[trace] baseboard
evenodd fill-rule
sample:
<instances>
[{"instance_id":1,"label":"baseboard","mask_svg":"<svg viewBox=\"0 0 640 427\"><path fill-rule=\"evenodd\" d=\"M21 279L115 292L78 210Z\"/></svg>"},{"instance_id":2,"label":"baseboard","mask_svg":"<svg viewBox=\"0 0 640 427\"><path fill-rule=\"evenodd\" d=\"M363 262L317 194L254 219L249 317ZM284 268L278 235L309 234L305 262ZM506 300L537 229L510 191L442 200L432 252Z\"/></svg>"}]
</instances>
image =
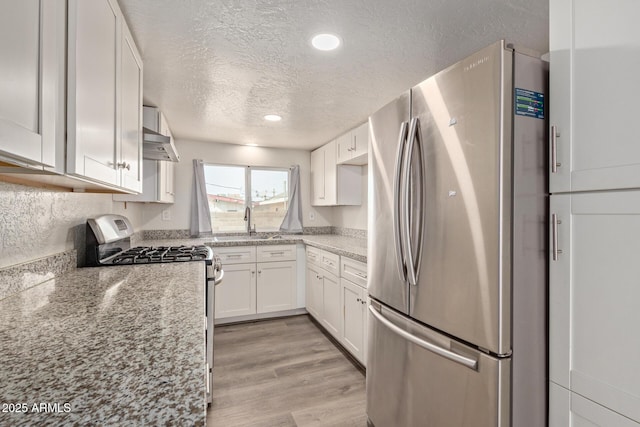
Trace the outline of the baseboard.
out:
<instances>
[{"instance_id":1,"label":"baseboard","mask_svg":"<svg viewBox=\"0 0 640 427\"><path fill-rule=\"evenodd\" d=\"M305 314L309 314L305 308L297 308L297 309L274 312L255 314L242 316L226 317L228 318L215 319L214 324L216 326L228 325L230 324L248 322L259 320L271 319L281 317L286 317L300 315Z\"/></svg>"}]
</instances>

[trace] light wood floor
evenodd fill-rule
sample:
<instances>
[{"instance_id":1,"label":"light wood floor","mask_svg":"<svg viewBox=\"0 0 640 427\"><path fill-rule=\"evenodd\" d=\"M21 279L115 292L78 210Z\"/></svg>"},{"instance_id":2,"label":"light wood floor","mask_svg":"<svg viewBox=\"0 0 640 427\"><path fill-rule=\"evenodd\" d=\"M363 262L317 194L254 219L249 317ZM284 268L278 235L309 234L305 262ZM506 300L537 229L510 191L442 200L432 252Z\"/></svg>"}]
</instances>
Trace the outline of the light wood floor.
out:
<instances>
[{"instance_id":1,"label":"light wood floor","mask_svg":"<svg viewBox=\"0 0 640 427\"><path fill-rule=\"evenodd\" d=\"M216 327L214 342L215 350L214 369L213 402L207 414L207 425L216 427L265 426L366 426L365 397L365 377L324 335L305 314L295 317L244 324Z\"/></svg>"}]
</instances>

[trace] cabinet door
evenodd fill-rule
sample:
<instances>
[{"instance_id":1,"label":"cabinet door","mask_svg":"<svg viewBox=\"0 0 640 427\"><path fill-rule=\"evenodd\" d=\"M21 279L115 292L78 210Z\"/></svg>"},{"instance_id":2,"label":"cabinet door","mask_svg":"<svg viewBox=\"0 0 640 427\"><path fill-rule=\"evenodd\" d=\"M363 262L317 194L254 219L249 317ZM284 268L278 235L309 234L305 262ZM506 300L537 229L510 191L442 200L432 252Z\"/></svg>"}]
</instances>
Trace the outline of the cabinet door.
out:
<instances>
[{"instance_id":1,"label":"cabinet door","mask_svg":"<svg viewBox=\"0 0 640 427\"><path fill-rule=\"evenodd\" d=\"M142 88L143 68L142 61L129 31L122 19L121 59L120 92L120 117L121 121L120 132L120 152L118 157L121 163L119 186L137 192L142 192Z\"/></svg>"},{"instance_id":2,"label":"cabinet door","mask_svg":"<svg viewBox=\"0 0 640 427\"><path fill-rule=\"evenodd\" d=\"M620 427L638 427L639 424L579 395L552 383L550 384L549 414L549 427L607 427L611 426Z\"/></svg>"},{"instance_id":3,"label":"cabinet door","mask_svg":"<svg viewBox=\"0 0 640 427\"><path fill-rule=\"evenodd\" d=\"M328 205L335 205L338 203L337 184L337 163L336 144L336 140L334 140L325 145L324 174L324 185L325 189L324 198L324 202Z\"/></svg>"},{"instance_id":4,"label":"cabinet door","mask_svg":"<svg viewBox=\"0 0 640 427\"><path fill-rule=\"evenodd\" d=\"M321 322L323 315L323 282L320 269L312 265L307 265L306 284L306 291L305 295L306 299L306 307L308 312L317 320Z\"/></svg>"},{"instance_id":5,"label":"cabinet door","mask_svg":"<svg viewBox=\"0 0 640 427\"><path fill-rule=\"evenodd\" d=\"M257 313L263 313L295 309L296 302L296 261L284 261L282 262L263 262L257 264L258 275L257 284Z\"/></svg>"},{"instance_id":6,"label":"cabinet door","mask_svg":"<svg viewBox=\"0 0 640 427\"><path fill-rule=\"evenodd\" d=\"M160 187L158 191L160 201L167 203L173 203L175 200L175 194L174 190L175 186L174 182L175 166L175 162L162 161L158 161L158 173L159 175L158 179Z\"/></svg>"},{"instance_id":7,"label":"cabinet door","mask_svg":"<svg viewBox=\"0 0 640 427\"><path fill-rule=\"evenodd\" d=\"M57 102L60 88L58 84L59 71L58 65L64 56L63 51L57 44L57 32L64 31L64 19L59 12L64 9L64 2L57 0L25 0L12 2L6 1L0 7L0 80L3 84L0 90L0 155L11 160L33 165L55 166L55 137Z\"/></svg>"},{"instance_id":8,"label":"cabinet door","mask_svg":"<svg viewBox=\"0 0 640 427\"><path fill-rule=\"evenodd\" d=\"M159 194L159 201L167 203L174 203L175 199L175 186L174 182L175 170L175 162L159 161L159 184L160 186L158 190ZM159 116L159 133L168 136L173 140L173 137L165 117L162 113L158 113L155 117Z\"/></svg>"},{"instance_id":9,"label":"cabinet door","mask_svg":"<svg viewBox=\"0 0 640 427\"><path fill-rule=\"evenodd\" d=\"M321 275L323 283L323 310L322 323L328 331L338 339L340 338L342 311L340 284L338 278L334 275L322 270Z\"/></svg>"},{"instance_id":10,"label":"cabinet door","mask_svg":"<svg viewBox=\"0 0 640 427\"><path fill-rule=\"evenodd\" d=\"M117 87L117 59L120 48L120 19L119 10L113 0L69 0L68 5L68 97L67 120L67 173L86 177L113 185L118 185L118 162L116 148L118 136L116 91Z\"/></svg>"},{"instance_id":11,"label":"cabinet door","mask_svg":"<svg viewBox=\"0 0 640 427\"><path fill-rule=\"evenodd\" d=\"M240 264L225 265L223 267L225 275L222 283L215 287L215 318L218 319L229 317L256 314L256 263Z\"/></svg>"},{"instance_id":12,"label":"cabinet door","mask_svg":"<svg viewBox=\"0 0 640 427\"><path fill-rule=\"evenodd\" d=\"M341 279L341 295L343 307L341 337L341 341L345 348L355 356L360 362L364 363L365 343L366 301L366 296L363 288L344 279Z\"/></svg>"},{"instance_id":13,"label":"cabinet door","mask_svg":"<svg viewBox=\"0 0 640 427\"><path fill-rule=\"evenodd\" d=\"M352 132L353 145L352 158L350 164L361 165L369 163L367 157L368 152L369 138L369 131L368 122L367 122L355 128Z\"/></svg>"},{"instance_id":14,"label":"cabinet door","mask_svg":"<svg viewBox=\"0 0 640 427\"><path fill-rule=\"evenodd\" d=\"M608 3L604 14L602 3L595 0L552 0L550 4L551 104L551 125L557 127L558 173L551 173L551 192L635 188L640 187L640 149L634 124L638 113L636 99L640 91L640 80L636 77L640 64L640 33L636 28L636 19L640 14L640 3L633 0L614 0Z\"/></svg>"},{"instance_id":15,"label":"cabinet door","mask_svg":"<svg viewBox=\"0 0 640 427\"><path fill-rule=\"evenodd\" d=\"M633 329L640 321L638 306L640 295L639 277L640 231L640 191L620 191L556 195L551 198L550 316L550 380L640 423L640 372L637 368L637 362L640 358L640 342Z\"/></svg>"},{"instance_id":16,"label":"cabinet door","mask_svg":"<svg viewBox=\"0 0 640 427\"><path fill-rule=\"evenodd\" d=\"M324 147L321 147L311 152L311 164L310 162L311 169L310 174L311 178L312 198L312 203L314 206L319 205L326 205L325 196L325 151Z\"/></svg>"},{"instance_id":17,"label":"cabinet door","mask_svg":"<svg viewBox=\"0 0 640 427\"><path fill-rule=\"evenodd\" d=\"M349 161L353 156L353 140L352 131L349 131L344 134L338 137L336 140L337 164L341 164Z\"/></svg>"}]
</instances>

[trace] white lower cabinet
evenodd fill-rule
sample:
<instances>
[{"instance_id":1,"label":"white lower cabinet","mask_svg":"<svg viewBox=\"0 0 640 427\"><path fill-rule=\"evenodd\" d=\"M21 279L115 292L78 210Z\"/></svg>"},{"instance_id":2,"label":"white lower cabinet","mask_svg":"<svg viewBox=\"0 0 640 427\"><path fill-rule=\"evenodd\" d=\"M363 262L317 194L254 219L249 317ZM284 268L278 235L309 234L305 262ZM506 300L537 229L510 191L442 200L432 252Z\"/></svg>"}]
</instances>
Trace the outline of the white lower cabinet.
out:
<instances>
[{"instance_id":1,"label":"white lower cabinet","mask_svg":"<svg viewBox=\"0 0 640 427\"><path fill-rule=\"evenodd\" d=\"M366 323L367 315L366 311L367 305L367 297L366 290L359 286L343 278L341 278L341 286L343 311L341 340L343 345L362 363L365 364Z\"/></svg>"},{"instance_id":2,"label":"white lower cabinet","mask_svg":"<svg viewBox=\"0 0 640 427\"><path fill-rule=\"evenodd\" d=\"M366 366L367 329L367 289L366 264L319 249L307 246L306 304L308 312L330 333L360 362Z\"/></svg>"},{"instance_id":3,"label":"white lower cabinet","mask_svg":"<svg viewBox=\"0 0 640 427\"><path fill-rule=\"evenodd\" d=\"M549 427L608 427L612 426L619 427L638 427L640 424L633 421L594 402L568 390L554 383L550 383L549 418Z\"/></svg>"},{"instance_id":4,"label":"white lower cabinet","mask_svg":"<svg viewBox=\"0 0 640 427\"><path fill-rule=\"evenodd\" d=\"M338 277L335 275L326 271L322 271L323 297L323 313L321 321L324 327L333 335L340 340L341 322L342 313L341 306L341 296L340 285Z\"/></svg>"},{"instance_id":5,"label":"white lower cabinet","mask_svg":"<svg viewBox=\"0 0 640 427\"><path fill-rule=\"evenodd\" d=\"M307 310L316 320L321 321L323 314L323 280L320 268L312 264L307 264L306 285L306 306Z\"/></svg>"},{"instance_id":6,"label":"white lower cabinet","mask_svg":"<svg viewBox=\"0 0 640 427\"><path fill-rule=\"evenodd\" d=\"M223 282L215 288L215 319L255 314L257 305L256 288L256 263L242 264L223 265L224 275Z\"/></svg>"},{"instance_id":7,"label":"white lower cabinet","mask_svg":"<svg viewBox=\"0 0 640 427\"><path fill-rule=\"evenodd\" d=\"M242 316L249 316L291 310L296 308L297 299L296 260L296 250L295 245L270 245L266 246L246 246L217 248L214 250L221 259L225 275L222 283L215 288L215 300L216 304L215 319L221 319Z\"/></svg>"},{"instance_id":8,"label":"white lower cabinet","mask_svg":"<svg viewBox=\"0 0 640 427\"><path fill-rule=\"evenodd\" d=\"M262 262L257 264L258 273L257 284L257 313L263 313L281 311L294 309L296 304L296 261L281 261L279 262Z\"/></svg>"}]
</instances>

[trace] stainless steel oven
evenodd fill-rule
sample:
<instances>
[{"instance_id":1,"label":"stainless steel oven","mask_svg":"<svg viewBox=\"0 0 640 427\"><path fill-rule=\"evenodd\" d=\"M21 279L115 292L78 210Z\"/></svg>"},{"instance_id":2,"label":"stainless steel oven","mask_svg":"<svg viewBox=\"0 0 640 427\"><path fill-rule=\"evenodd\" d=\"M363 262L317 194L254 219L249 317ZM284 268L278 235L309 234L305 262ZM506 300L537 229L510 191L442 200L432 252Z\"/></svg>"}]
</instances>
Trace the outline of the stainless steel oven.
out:
<instances>
[{"instance_id":1,"label":"stainless steel oven","mask_svg":"<svg viewBox=\"0 0 640 427\"><path fill-rule=\"evenodd\" d=\"M224 274L222 267L221 259L206 245L142 246L131 247L131 237L133 233L133 228L130 222L126 217L119 215L103 215L88 219L86 227L85 262L86 266L114 266L177 262L190 262L197 261L204 262L206 266L206 279L204 288L206 305L204 309L206 332L205 336L206 354L206 376L207 402L211 403L212 395L214 350L213 346L215 297L214 287L222 282Z\"/></svg>"}]
</instances>

